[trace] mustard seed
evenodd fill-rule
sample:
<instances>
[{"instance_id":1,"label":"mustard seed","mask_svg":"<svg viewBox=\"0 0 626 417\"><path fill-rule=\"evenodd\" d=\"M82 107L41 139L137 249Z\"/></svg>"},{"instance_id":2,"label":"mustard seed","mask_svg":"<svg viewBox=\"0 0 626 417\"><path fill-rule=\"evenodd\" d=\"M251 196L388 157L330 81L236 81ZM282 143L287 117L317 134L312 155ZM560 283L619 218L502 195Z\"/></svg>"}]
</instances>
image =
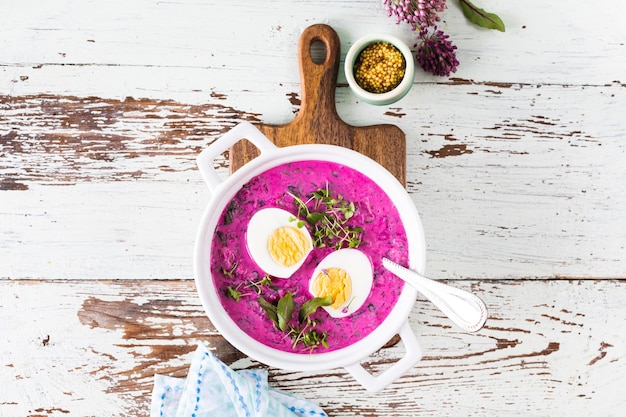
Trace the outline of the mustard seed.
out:
<instances>
[{"instance_id":1,"label":"mustard seed","mask_svg":"<svg viewBox=\"0 0 626 417\"><path fill-rule=\"evenodd\" d=\"M402 80L405 74L406 64L404 57L400 51L394 46L387 42L378 42L370 45L363 49L357 58L353 71L355 79L358 85L366 91L379 94L393 90Z\"/></svg>"}]
</instances>

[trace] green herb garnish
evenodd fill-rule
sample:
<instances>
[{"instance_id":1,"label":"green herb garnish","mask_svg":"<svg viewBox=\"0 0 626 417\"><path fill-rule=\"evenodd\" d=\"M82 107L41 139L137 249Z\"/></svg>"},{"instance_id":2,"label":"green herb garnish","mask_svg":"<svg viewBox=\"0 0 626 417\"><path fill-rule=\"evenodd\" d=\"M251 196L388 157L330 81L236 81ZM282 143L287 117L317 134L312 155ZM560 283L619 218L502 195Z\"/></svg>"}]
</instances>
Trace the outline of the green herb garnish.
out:
<instances>
[{"instance_id":1,"label":"green herb garnish","mask_svg":"<svg viewBox=\"0 0 626 417\"><path fill-rule=\"evenodd\" d=\"M326 332L319 333L314 327L319 323L309 317L320 307L332 304L332 297L316 298L311 299L304 303L299 310L298 317L298 325L289 325L294 310L294 306L292 293L287 293L275 304L269 302L263 298L258 298L259 304L274 324L276 328L290 337L292 341L292 348L296 349L299 343L311 351L320 346L328 347L327 336Z\"/></svg>"},{"instance_id":2,"label":"green herb garnish","mask_svg":"<svg viewBox=\"0 0 626 417\"><path fill-rule=\"evenodd\" d=\"M320 307L329 305L333 302L331 295L326 297L316 297L309 300L304 303L301 307L299 311L299 316L298 318L300 323L302 323Z\"/></svg>"},{"instance_id":3,"label":"green herb garnish","mask_svg":"<svg viewBox=\"0 0 626 417\"><path fill-rule=\"evenodd\" d=\"M235 217L235 213L239 208L234 198L229 204L229 205L226 210L225 215L223 219L223 224L226 225L230 225Z\"/></svg>"},{"instance_id":4,"label":"green herb garnish","mask_svg":"<svg viewBox=\"0 0 626 417\"><path fill-rule=\"evenodd\" d=\"M271 284L271 279L268 273L264 277L257 281L251 280L245 282L247 283L239 283L236 287L228 286L226 290L226 295L240 302L241 297L250 295L254 294L259 295L262 293L263 287ZM222 270L223 273L233 279L233 273L236 266L229 271L226 271L223 267Z\"/></svg>"},{"instance_id":5,"label":"green herb garnish","mask_svg":"<svg viewBox=\"0 0 626 417\"><path fill-rule=\"evenodd\" d=\"M227 289L227 295L232 298L236 300L238 302L240 301L242 294L239 290L239 286L238 286L235 288L231 287L233 286L228 286Z\"/></svg>"},{"instance_id":6,"label":"green herb garnish","mask_svg":"<svg viewBox=\"0 0 626 417\"><path fill-rule=\"evenodd\" d=\"M263 298L258 298L258 301L261 307L272 321L276 327L280 329L280 326L278 318L277 310L277 306L269 302Z\"/></svg>"},{"instance_id":7,"label":"green herb garnish","mask_svg":"<svg viewBox=\"0 0 626 417\"><path fill-rule=\"evenodd\" d=\"M313 328L316 326L317 322L308 319L306 324L302 327L291 327L289 334L293 341L292 348L296 350L298 342L302 344L311 351L321 346L328 348L327 336L328 336L326 332L319 333Z\"/></svg>"},{"instance_id":8,"label":"green herb garnish","mask_svg":"<svg viewBox=\"0 0 626 417\"><path fill-rule=\"evenodd\" d=\"M267 286L271 284L271 280L270 275L266 273L264 277L261 279L257 281L248 281L248 287L252 289L259 295L262 293L263 286Z\"/></svg>"},{"instance_id":9,"label":"green herb garnish","mask_svg":"<svg viewBox=\"0 0 626 417\"><path fill-rule=\"evenodd\" d=\"M292 315L294 308L292 293L288 293L280 299L279 299L276 312L277 314L278 326L277 326L280 330L284 332Z\"/></svg>"},{"instance_id":10,"label":"green herb garnish","mask_svg":"<svg viewBox=\"0 0 626 417\"><path fill-rule=\"evenodd\" d=\"M221 267L221 271L222 273L230 278L233 278L234 274L235 271L238 266L238 262L234 262L229 270L223 267Z\"/></svg>"},{"instance_id":11,"label":"green herb garnish","mask_svg":"<svg viewBox=\"0 0 626 417\"><path fill-rule=\"evenodd\" d=\"M312 193L311 197L306 201L291 193L296 205L299 222L299 228L303 218L309 226L314 244L317 248L330 247L336 250L347 247L356 248L360 245L363 228L359 226L351 226L346 223L354 216L356 209L354 203L347 201L340 195L333 196L326 183L326 188L320 188Z\"/></svg>"}]
</instances>

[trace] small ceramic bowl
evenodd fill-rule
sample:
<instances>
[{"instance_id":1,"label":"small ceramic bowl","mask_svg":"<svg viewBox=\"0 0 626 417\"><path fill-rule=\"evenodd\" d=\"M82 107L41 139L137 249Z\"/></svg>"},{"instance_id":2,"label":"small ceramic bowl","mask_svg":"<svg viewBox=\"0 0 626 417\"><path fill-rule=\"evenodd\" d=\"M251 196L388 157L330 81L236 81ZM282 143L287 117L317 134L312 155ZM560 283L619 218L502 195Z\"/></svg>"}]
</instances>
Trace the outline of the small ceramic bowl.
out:
<instances>
[{"instance_id":1,"label":"small ceramic bowl","mask_svg":"<svg viewBox=\"0 0 626 417\"><path fill-rule=\"evenodd\" d=\"M412 53L408 46L404 42L393 35L385 34L373 34L361 38L354 43L349 49L346 56L344 66L346 79L354 94L360 99L368 103L376 105L387 105L396 102L405 96L412 86L414 80L415 70L415 65ZM361 52L370 45L381 42L386 42L396 47L403 54L406 65L404 77L400 83L393 89L387 92L381 93L376 93L370 92L364 89L357 83L354 73L354 66Z\"/></svg>"}]
</instances>

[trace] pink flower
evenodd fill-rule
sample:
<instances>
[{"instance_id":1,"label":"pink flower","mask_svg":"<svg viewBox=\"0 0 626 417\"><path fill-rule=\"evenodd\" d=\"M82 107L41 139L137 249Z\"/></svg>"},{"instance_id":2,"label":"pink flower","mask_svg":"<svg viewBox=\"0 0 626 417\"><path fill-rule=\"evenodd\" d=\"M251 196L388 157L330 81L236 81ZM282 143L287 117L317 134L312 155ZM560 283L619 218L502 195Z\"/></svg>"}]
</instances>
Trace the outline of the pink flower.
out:
<instances>
[{"instance_id":1,"label":"pink flower","mask_svg":"<svg viewBox=\"0 0 626 417\"><path fill-rule=\"evenodd\" d=\"M430 72L438 76L449 76L450 72L455 72L459 64L455 52L457 48L448 40L449 36L442 31L437 29L436 23L440 20L438 13L442 12L447 9L446 0L382 0L388 16L394 16L397 23L405 22L409 24L412 30L419 32L418 41L415 46L419 46L416 56L418 62L424 71Z\"/></svg>"},{"instance_id":2,"label":"pink flower","mask_svg":"<svg viewBox=\"0 0 626 417\"><path fill-rule=\"evenodd\" d=\"M429 27L434 25L440 20L438 13L447 9L446 0L383 0L383 4L387 12L388 16L395 16L397 23L405 22L409 24L413 30L424 31Z\"/></svg>"},{"instance_id":3,"label":"pink flower","mask_svg":"<svg viewBox=\"0 0 626 417\"><path fill-rule=\"evenodd\" d=\"M421 40L421 45L419 42L414 46L420 45L418 49L416 57L418 62L424 71L430 72L437 76L449 76L451 72L455 72L459 64L455 51L457 48L447 39L450 37L440 30L435 26L432 33L422 32L420 36Z\"/></svg>"}]
</instances>

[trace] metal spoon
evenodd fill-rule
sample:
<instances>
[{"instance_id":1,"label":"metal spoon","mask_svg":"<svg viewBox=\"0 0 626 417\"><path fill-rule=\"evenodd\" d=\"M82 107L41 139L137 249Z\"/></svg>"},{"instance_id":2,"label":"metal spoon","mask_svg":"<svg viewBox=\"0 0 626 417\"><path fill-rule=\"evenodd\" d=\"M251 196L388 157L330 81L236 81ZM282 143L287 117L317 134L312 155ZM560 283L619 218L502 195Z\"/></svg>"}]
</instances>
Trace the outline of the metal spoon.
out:
<instances>
[{"instance_id":1,"label":"metal spoon","mask_svg":"<svg viewBox=\"0 0 626 417\"><path fill-rule=\"evenodd\" d=\"M383 258L382 263L385 268L412 286L419 291L438 307L443 313L464 330L468 332L475 332L481 329L485 324L487 317L487 308L481 299L475 295L466 291L459 289L425 277L418 273L393 262L387 258Z\"/></svg>"}]
</instances>

